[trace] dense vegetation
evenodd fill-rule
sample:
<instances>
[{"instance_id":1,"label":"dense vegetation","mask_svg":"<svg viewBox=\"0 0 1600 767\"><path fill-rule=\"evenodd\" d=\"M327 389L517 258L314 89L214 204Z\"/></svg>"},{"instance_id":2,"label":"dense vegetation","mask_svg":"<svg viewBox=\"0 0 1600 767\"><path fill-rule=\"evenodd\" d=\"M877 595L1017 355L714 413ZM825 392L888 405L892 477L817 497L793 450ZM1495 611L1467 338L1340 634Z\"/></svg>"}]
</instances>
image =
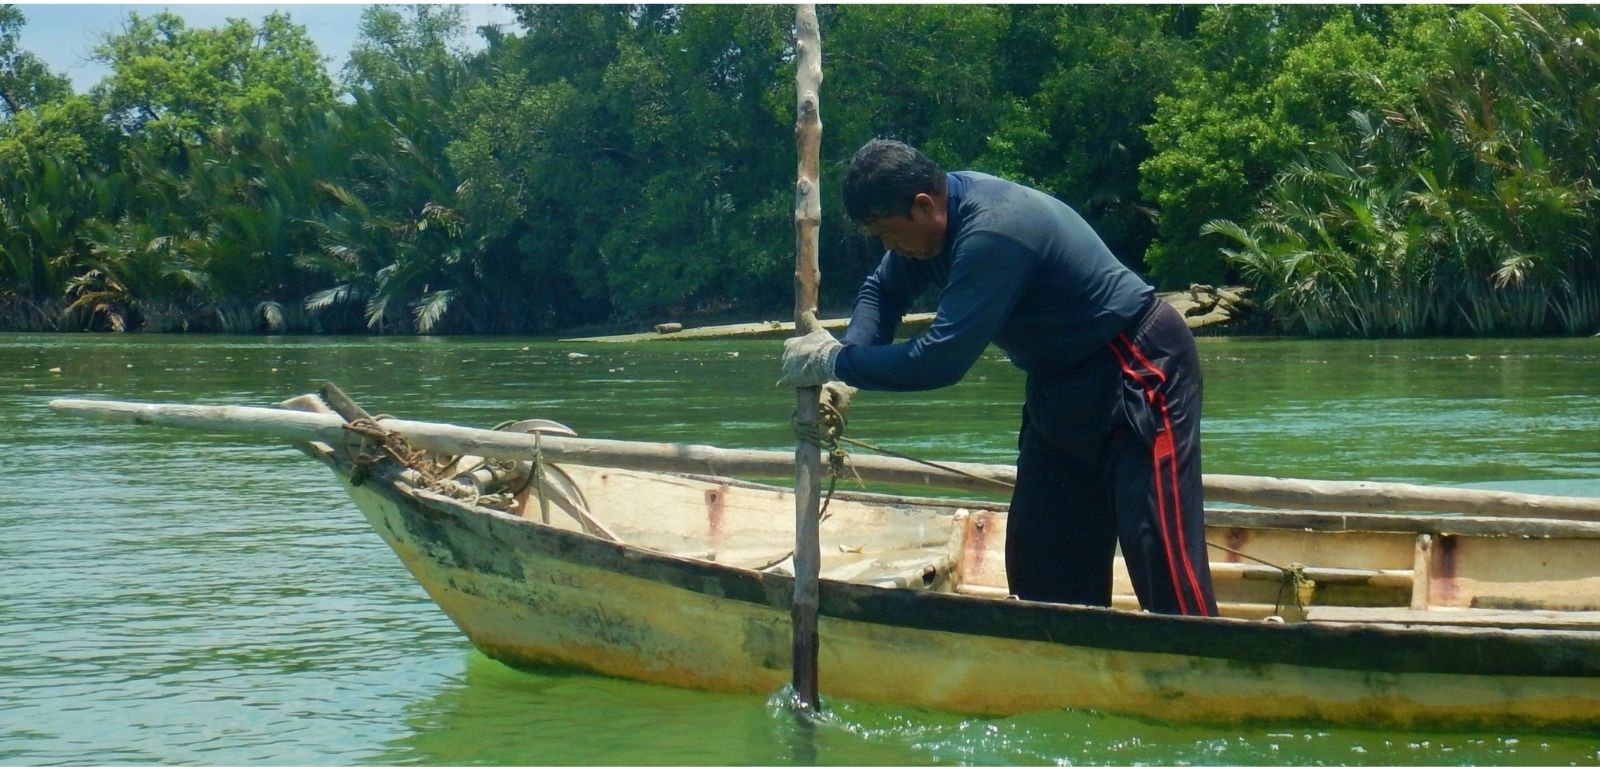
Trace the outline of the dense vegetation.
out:
<instances>
[{"instance_id":1,"label":"dense vegetation","mask_svg":"<svg viewBox=\"0 0 1600 767\"><path fill-rule=\"evenodd\" d=\"M193 30L171 14L135 15L94 49L111 74L83 95L17 45L22 13L0 5L0 328L538 333L586 324L688 319L697 314L782 316L791 299L793 144L792 10L785 6L519 6L515 30L466 30L459 6L369 7L350 60L334 73L289 15ZM986 170L1040 187L1079 208L1128 263L1163 286L1247 281L1286 331L1341 335L1591 333L1600 328L1600 206L1600 72L1593 6L884 6L824 6L824 304L842 309L877 255L845 222L835 182L854 149L873 135L906 139L950 167Z\"/></svg>"}]
</instances>

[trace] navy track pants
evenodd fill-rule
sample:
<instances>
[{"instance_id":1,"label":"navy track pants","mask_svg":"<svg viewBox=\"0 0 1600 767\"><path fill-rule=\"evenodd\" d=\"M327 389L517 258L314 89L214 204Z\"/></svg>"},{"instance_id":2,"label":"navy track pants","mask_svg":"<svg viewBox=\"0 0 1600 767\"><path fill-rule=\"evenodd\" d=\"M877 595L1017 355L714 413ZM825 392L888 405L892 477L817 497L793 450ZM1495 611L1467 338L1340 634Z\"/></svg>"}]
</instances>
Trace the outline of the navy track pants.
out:
<instances>
[{"instance_id":1,"label":"navy track pants","mask_svg":"<svg viewBox=\"0 0 1600 767\"><path fill-rule=\"evenodd\" d=\"M1194 337L1176 311L1164 302L1156 301L1103 349L1062 375L1046 380L1029 377L1019 440L1020 456L1007 527L1006 568L1011 592L1022 599L1100 606L1110 605L1114 550L1119 541L1139 603L1150 612L1189 615L1216 615L1204 534L1200 449L1201 377Z\"/></svg>"}]
</instances>

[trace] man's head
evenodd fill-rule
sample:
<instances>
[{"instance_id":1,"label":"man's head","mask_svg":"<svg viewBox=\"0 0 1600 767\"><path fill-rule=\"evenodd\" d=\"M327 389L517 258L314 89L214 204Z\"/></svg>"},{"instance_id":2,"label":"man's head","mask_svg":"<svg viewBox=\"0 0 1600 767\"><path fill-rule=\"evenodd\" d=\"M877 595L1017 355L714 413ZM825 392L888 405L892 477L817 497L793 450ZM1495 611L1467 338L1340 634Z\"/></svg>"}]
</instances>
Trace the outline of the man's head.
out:
<instances>
[{"instance_id":1,"label":"man's head","mask_svg":"<svg viewBox=\"0 0 1600 767\"><path fill-rule=\"evenodd\" d=\"M944 170L917 149L897 141L876 139L867 143L855 154L842 186L847 214L869 234L880 238L886 247L910 258L925 259L937 256L943 247L947 218L946 178Z\"/></svg>"}]
</instances>

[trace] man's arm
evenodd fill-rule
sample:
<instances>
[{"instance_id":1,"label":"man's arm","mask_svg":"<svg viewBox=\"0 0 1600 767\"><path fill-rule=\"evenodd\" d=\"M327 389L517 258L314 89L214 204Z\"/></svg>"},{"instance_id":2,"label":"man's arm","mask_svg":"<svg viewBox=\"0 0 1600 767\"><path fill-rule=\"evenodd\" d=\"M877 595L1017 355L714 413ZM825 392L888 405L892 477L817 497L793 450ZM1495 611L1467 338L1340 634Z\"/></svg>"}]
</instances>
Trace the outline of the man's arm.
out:
<instances>
[{"instance_id":1,"label":"man's arm","mask_svg":"<svg viewBox=\"0 0 1600 767\"><path fill-rule=\"evenodd\" d=\"M956 383L971 368L1010 313L1033 270L1036 261L1009 239L985 232L962 236L954 245L951 276L939 302L934 323L924 335L902 344L874 345L854 343L849 335L835 362L835 376L846 383L865 389L904 391L935 389ZM853 318L851 332L856 331Z\"/></svg>"},{"instance_id":2,"label":"man's arm","mask_svg":"<svg viewBox=\"0 0 1600 767\"><path fill-rule=\"evenodd\" d=\"M926 266L896 255L892 252L886 252L877 269L867 277L858 293L847 330L841 340L847 345L877 346L891 343L903 317L912 302L927 286L931 278L931 272Z\"/></svg>"}]
</instances>

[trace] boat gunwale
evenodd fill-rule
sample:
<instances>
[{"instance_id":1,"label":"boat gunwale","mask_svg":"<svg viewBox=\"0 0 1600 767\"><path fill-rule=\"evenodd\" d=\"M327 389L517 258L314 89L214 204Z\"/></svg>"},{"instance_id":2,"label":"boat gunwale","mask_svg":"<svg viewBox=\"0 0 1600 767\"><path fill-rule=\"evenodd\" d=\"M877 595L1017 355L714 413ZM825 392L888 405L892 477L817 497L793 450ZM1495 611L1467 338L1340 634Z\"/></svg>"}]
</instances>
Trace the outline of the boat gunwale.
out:
<instances>
[{"instance_id":1,"label":"boat gunwale","mask_svg":"<svg viewBox=\"0 0 1600 767\"><path fill-rule=\"evenodd\" d=\"M1278 509L1234 506L1207 506L1207 526L1264 529L1304 529L1319 532L1349 532L1454 535L1481 537L1567 538L1574 539L1600 538L1600 522L1559 518L1509 517L1447 513L1364 512ZM836 499L888 506L914 506L1005 513L1009 506L1004 502L981 499L953 499L946 497L924 497L857 491L839 491L832 494ZM669 472L649 472L663 475L748 489L792 492L786 487L754 481L691 473Z\"/></svg>"},{"instance_id":2,"label":"boat gunwale","mask_svg":"<svg viewBox=\"0 0 1600 767\"><path fill-rule=\"evenodd\" d=\"M959 594L884 587L821 579L819 617L894 628L933 631L1123 652L1167 654L1242 662L1396 674L1462 674L1478 676L1600 678L1600 632L1554 629L1411 625L1333 625L1165 615L1095 607L997 599ZM520 553L544 556L684 590L788 611L793 577L670 554L562 529L410 486L392 477L370 475L362 487L388 496L412 520L433 525L448 517L475 538L510 545L502 536L482 534L492 527L515 534ZM347 459L319 450L315 454L342 476L347 476Z\"/></svg>"}]
</instances>

